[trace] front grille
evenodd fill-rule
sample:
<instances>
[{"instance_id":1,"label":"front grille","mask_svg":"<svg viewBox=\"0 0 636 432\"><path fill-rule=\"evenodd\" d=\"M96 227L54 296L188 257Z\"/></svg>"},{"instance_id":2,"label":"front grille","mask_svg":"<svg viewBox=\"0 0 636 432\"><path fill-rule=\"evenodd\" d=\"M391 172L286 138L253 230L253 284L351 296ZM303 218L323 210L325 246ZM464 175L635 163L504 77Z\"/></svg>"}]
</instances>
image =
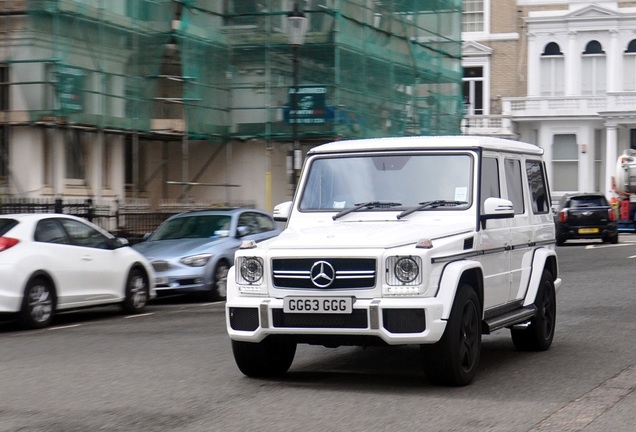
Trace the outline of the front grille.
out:
<instances>
[{"instance_id":1,"label":"front grille","mask_svg":"<svg viewBox=\"0 0 636 432\"><path fill-rule=\"evenodd\" d=\"M160 272L162 272L168 270L169 265L167 261L163 260L155 260L151 262L151 263L155 271Z\"/></svg>"},{"instance_id":2,"label":"front grille","mask_svg":"<svg viewBox=\"0 0 636 432\"><path fill-rule=\"evenodd\" d=\"M376 285L376 260L372 258L322 258L282 259L278 258L272 261L274 287L279 288L332 289L371 288Z\"/></svg>"},{"instance_id":3,"label":"front grille","mask_svg":"<svg viewBox=\"0 0 636 432\"><path fill-rule=\"evenodd\" d=\"M230 318L230 325L232 329L240 331L252 331L256 330L259 326L259 317L257 308L239 308L233 307L229 309Z\"/></svg>"},{"instance_id":4,"label":"front grille","mask_svg":"<svg viewBox=\"0 0 636 432\"><path fill-rule=\"evenodd\" d=\"M367 311L355 308L351 314L308 314L284 313L282 309L272 309L273 323L273 327L284 328L368 328Z\"/></svg>"}]
</instances>

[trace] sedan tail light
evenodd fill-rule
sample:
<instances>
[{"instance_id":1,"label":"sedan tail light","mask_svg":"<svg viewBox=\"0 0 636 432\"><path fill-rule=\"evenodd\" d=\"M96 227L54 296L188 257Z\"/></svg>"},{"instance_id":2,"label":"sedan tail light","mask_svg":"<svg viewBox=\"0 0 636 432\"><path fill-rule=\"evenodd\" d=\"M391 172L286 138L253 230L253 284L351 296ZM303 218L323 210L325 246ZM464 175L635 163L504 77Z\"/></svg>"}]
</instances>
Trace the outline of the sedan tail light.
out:
<instances>
[{"instance_id":1,"label":"sedan tail light","mask_svg":"<svg viewBox=\"0 0 636 432\"><path fill-rule=\"evenodd\" d=\"M14 238L6 237L0 237L0 252L6 250L19 243L19 240Z\"/></svg>"},{"instance_id":2,"label":"sedan tail light","mask_svg":"<svg viewBox=\"0 0 636 432\"><path fill-rule=\"evenodd\" d=\"M567 222L567 210L564 209L559 212L559 222L563 223Z\"/></svg>"},{"instance_id":3,"label":"sedan tail light","mask_svg":"<svg viewBox=\"0 0 636 432\"><path fill-rule=\"evenodd\" d=\"M609 208L611 209L608 209L608 216L610 221L616 221L616 213L614 209L613 208Z\"/></svg>"}]
</instances>

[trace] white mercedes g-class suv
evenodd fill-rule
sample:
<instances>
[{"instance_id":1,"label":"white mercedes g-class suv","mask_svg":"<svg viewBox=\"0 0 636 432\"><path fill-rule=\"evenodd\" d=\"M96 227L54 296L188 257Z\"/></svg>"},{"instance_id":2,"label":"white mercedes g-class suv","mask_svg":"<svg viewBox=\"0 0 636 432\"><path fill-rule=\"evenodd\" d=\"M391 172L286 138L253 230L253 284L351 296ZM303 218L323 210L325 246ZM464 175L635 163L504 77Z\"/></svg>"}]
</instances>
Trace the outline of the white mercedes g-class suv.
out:
<instances>
[{"instance_id":1,"label":"white mercedes g-class suv","mask_svg":"<svg viewBox=\"0 0 636 432\"><path fill-rule=\"evenodd\" d=\"M241 372L250 377L268 377L286 374L292 363L298 344L317 344L325 347L416 344L422 347L422 365L427 378L434 383L457 386L468 384L474 379L480 359L482 334L509 327L514 345L521 350L548 350L553 340L556 318L556 294L561 284L555 247L555 229L551 210L549 189L541 148L530 144L488 137L450 136L389 138L334 142L316 147L308 153L293 201L276 206L274 218L288 223L279 237L259 243L245 242L238 251L227 281L226 323L236 363Z\"/></svg>"}]
</instances>

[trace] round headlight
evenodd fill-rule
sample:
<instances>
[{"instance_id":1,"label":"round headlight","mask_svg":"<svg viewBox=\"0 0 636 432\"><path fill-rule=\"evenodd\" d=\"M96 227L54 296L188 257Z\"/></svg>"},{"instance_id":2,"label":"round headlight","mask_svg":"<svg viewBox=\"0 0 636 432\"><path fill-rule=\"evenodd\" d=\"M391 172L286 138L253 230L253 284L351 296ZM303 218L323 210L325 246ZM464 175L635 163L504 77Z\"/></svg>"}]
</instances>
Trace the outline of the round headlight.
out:
<instances>
[{"instance_id":1,"label":"round headlight","mask_svg":"<svg viewBox=\"0 0 636 432\"><path fill-rule=\"evenodd\" d=\"M263 265L261 261L257 258L246 258L241 262L240 269L240 273L242 278L248 283L255 283L259 281L263 276Z\"/></svg>"},{"instance_id":2,"label":"round headlight","mask_svg":"<svg viewBox=\"0 0 636 432\"><path fill-rule=\"evenodd\" d=\"M409 257L402 257L397 260L394 266L394 272L396 277L400 282L405 283L409 283L415 280L419 273L419 267L416 261Z\"/></svg>"}]
</instances>

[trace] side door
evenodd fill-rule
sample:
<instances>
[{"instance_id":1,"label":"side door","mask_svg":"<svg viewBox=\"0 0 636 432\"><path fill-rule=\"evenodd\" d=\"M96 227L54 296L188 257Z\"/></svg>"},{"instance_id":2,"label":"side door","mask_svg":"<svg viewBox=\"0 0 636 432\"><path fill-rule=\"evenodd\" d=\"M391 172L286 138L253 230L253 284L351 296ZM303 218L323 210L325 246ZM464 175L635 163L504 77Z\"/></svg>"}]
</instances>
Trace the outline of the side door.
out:
<instances>
[{"instance_id":1,"label":"side door","mask_svg":"<svg viewBox=\"0 0 636 432\"><path fill-rule=\"evenodd\" d=\"M505 197L513 203L514 216L511 221L510 256L510 289L508 302L514 300L523 278L523 273L527 274L531 264L533 247L531 246L533 235L533 227L529 210L527 205L528 201L526 182L524 174L525 168L525 160L519 155L505 157L504 166L506 182L506 193Z\"/></svg>"},{"instance_id":2,"label":"side door","mask_svg":"<svg viewBox=\"0 0 636 432\"><path fill-rule=\"evenodd\" d=\"M118 251L111 249L109 238L87 224L73 219L59 218L60 222L70 239L73 246L72 258L75 266L72 276L71 285L73 289L69 296L69 302L79 306L85 303L98 303L116 299L123 296L124 284L121 277L122 270L116 257Z\"/></svg>"},{"instance_id":3,"label":"side door","mask_svg":"<svg viewBox=\"0 0 636 432\"><path fill-rule=\"evenodd\" d=\"M513 234L513 241L528 241L529 245L524 250L519 249L519 254L513 262L515 266L514 270L516 275L513 279L511 295L511 300L519 300L525 297L532 271L532 259L535 248L547 245L553 245L555 237L554 229L554 222L552 214L549 190L544 163L538 159L526 159L524 163L525 179L527 194L527 209L524 221L525 225L519 234Z\"/></svg>"},{"instance_id":4,"label":"side door","mask_svg":"<svg viewBox=\"0 0 636 432\"><path fill-rule=\"evenodd\" d=\"M484 228L481 224L478 233L479 240L476 248L482 253L477 259L481 262L484 273L484 311L503 305L507 302L510 290L509 270L510 260L509 244L510 234L510 219L493 219L487 221ZM502 198L502 181L503 171L500 158L495 154L484 152L481 161L480 186L480 212L483 212L484 201L489 197Z\"/></svg>"}]
</instances>

